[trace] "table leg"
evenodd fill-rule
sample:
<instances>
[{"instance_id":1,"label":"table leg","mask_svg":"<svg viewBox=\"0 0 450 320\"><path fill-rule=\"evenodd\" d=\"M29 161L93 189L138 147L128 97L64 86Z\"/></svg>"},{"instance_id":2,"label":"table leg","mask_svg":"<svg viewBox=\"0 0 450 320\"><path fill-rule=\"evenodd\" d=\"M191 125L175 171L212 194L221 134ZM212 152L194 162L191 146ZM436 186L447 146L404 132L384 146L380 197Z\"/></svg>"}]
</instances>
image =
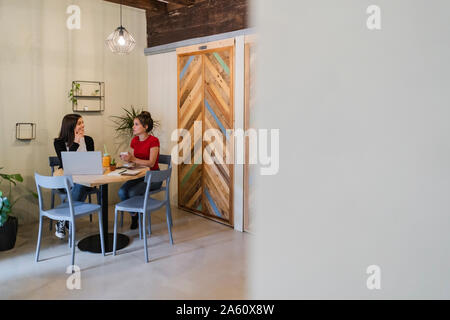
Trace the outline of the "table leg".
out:
<instances>
[{"instance_id":1,"label":"table leg","mask_svg":"<svg viewBox=\"0 0 450 320\"><path fill-rule=\"evenodd\" d=\"M109 233L108 232L109 228L108 227L108 186L109 185L105 184L100 186L101 200L102 216L103 230L105 249L106 253L112 251L112 246L110 251L110 248L108 238Z\"/></svg>"},{"instance_id":2,"label":"table leg","mask_svg":"<svg viewBox=\"0 0 450 320\"><path fill-rule=\"evenodd\" d=\"M102 217L104 238L105 248L106 253L112 252L113 246L113 233L109 233L108 222L108 184L100 185L101 199ZM101 253L100 233L95 235L89 236L79 241L78 248L82 251L86 251L94 253ZM129 237L125 235L118 233L117 236L117 251L125 247L129 244Z\"/></svg>"}]
</instances>

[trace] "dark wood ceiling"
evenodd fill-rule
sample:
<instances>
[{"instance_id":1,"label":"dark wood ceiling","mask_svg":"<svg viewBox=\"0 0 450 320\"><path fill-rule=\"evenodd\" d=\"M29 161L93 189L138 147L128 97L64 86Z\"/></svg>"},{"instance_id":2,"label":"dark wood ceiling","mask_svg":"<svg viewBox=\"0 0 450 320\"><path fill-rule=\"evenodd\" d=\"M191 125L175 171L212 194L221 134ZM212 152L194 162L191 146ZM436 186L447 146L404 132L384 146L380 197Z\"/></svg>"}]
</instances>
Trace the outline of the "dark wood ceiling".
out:
<instances>
[{"instance_id":1,"label":"dark wood ceiling","mask_svg":"<svg viewBox=\"0 0 450 320\"><path fill-rule=\"evenodd\" d=\"M146 10L147 17L148 16L149 16L167 13L167 3L162 2L154 0L104 0L106 1L124 5L128 6L142 9Z\"/></svg>"},{"instance_id":2,"label":"dark wood ceiling","mask_svg":"<svg viewBox=\"0 0 450 320\"><path fill-rule=\"evenodd\" d=\"M150 47L198 37L206 36L243 29L248 27L248 0L143 0L104 0L111 2L146 10L147 24L147 46Z\"/></svg>"}]
</instances>

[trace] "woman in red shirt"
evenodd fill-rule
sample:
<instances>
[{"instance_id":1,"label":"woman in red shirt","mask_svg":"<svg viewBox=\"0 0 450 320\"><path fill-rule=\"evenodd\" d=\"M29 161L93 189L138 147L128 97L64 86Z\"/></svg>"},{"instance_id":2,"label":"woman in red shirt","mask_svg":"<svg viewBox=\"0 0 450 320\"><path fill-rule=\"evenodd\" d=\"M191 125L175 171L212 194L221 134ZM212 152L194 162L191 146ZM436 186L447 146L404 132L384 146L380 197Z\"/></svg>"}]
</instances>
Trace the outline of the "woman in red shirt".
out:
<instances>
[{"instance_id":1,"label":"woman in red shirt","mask_svg":"<svg viewBox=\"0 0 450 320\"><path fill-rule=\"evenodd\" d=\"M158 162L159 156L159 150L160 144L158 139L149 133L153 128L153 120L149 112L143 111L134 119L133 132L135 136L131 141L130 146L133 150L133 154L122 155L120 156L123 161L132 162L142 166L148 166L152 170L159 170ZM144 181L144 176L143 178L128 181L122 185L119 191L119 196L122 201L135 196L143 195L145 194L146 184ZM132 213L132 222L130 228L135 230L138 226L138 217L136 213ZM160 189L162 182L151 183L150 190Z\"/></svg>"}]
</instances>

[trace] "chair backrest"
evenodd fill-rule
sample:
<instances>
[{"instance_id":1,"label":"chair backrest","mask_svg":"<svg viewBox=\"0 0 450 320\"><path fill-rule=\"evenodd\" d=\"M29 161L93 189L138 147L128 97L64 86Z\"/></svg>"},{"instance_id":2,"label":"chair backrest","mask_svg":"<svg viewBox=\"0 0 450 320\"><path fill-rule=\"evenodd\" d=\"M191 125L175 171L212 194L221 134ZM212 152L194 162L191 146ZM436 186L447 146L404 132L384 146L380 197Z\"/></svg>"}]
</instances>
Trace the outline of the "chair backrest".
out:
<instances>
[{"instance_id":1,"label":"chair backrest","mask_svg":"<svg viewBox=\"0 0 450 320\"><path fill-rule=\"evenodd\" d=\"M147 201L149 196L150 188L151 184L166 181L165 196L165 200L169 202L170 192L169 194L170 188L170 180L172 169L170 166L167 170L153 171L147 171L146 174L144 181L147 183L145 194L144 203L144 209L148 208L147 207Z\"/></svg>"},{"instance_id":2,"label":"chair backrest","mask_svg":"<svg viewBox=\"0 0 450 320\"><path fill-rule=\"evenodd\" d=\"M158 160L159 164L164 164L168 165L168 168L172 168L171 157L171 155L160 154Z\"/></svg>"},{"instance_id":3,"label":"chair backrest","mask_svg":"<svg viewBox=\"0 0 450 320\"><path fill-rule=\"evenodd\" d=\"M56 156L50 156L49 159L49 165L51 168L51 172L53 176L54 171L54 167L59 166L61 165L58 157Z\"/></svg>"},{"instance_id":4,"label":"chair backrest","mask_svg":"<svg viewBox=\"0 0 450 320\"><path fill-rule=\"evenodd\" d=\"M41 210L45 210L41 188L52 189L65 189L67 194L68 200L72 211L72 204L71 193L70 191L73 186L73 181L71 176L55 176L57 177L49 176L43 176L35 173L35 179L39 202L39 206Z\"/></svg>"},{"instance_id":5,"label":"chair backrest","mask_svg":"<svg viewBox=\"0 0 450 320\"><path fill-rule=\"evenodd\" d=\"M170 178L172 169L170 168L166 170L152 171L147 171L146 174L144 181L149 184L151 183L155 183L162 182Z\"/></svg>"}]
</instances>

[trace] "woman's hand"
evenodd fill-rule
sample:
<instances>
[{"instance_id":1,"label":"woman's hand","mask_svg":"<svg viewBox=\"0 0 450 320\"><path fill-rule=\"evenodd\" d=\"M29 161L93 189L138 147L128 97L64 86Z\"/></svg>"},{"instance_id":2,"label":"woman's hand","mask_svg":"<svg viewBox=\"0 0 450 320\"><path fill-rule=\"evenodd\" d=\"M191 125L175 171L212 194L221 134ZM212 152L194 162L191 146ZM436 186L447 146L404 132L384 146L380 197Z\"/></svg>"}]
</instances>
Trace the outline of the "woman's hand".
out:
<instances>
[{"instance_id":1,"label":"woman's hand","mask_svg":"<svg viewBox=\"0 0 450 320\"><path fill-rule=\"evenodd\" d=\"M140 159L135 157L134 154L130 154L129 152L123 154L123 156L121 153L121 158L123 161L130 162L134 163L140 166L146 166L150 168L152 168L154 165L159 152L159 147L154 147L150 149L150 153L149 160Z\"/></svg>"},{"instance_id":2,"label":"woman's hand","mask_svg":"<svg viewBox=\"0 0 450 320\"><path fill-rule=\"evenodd\" d=\"M79 144L82 137L84 137L84 129L79 129L81 130L75 131L75 133L74 142L78 144Z\"/></svg>"},{"instance_id":3,"label":"woman's hand","mask_svg":"<svg viewBox=\"0 0 450 320\"><path fill-rule=\"evenodd\" d=\"M135 158L135 157L128 152L127 152L126 156L125 154L121 154L120 157L123 161L130 162L134 162Z\"/></svg>"}]
</instances>

